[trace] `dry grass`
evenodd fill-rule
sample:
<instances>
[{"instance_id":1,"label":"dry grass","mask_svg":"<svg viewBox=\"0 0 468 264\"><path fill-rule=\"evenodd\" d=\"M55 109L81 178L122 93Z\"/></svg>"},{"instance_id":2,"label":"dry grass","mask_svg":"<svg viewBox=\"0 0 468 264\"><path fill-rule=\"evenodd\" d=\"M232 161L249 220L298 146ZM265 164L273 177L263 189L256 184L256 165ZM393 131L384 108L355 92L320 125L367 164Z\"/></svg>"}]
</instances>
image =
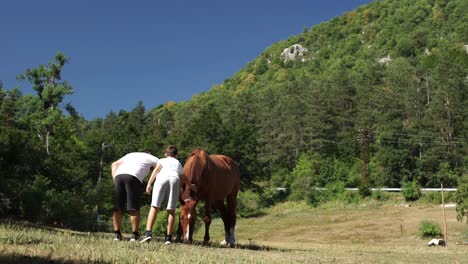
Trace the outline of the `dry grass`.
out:
<instances>
[{"instance_id":1,"label":"dry grass","mask_svg":"<svg viewBox=\"0 0 468 264\"><path fill-rule=\"evenodd\" d=\"M127 241L113 242L110 234L91 234L60 230L29 227L23 224L0 223L0 263L165 263L321 263L466 263L468 252L468 246L456 246L454 242L458 240L468 240L468 224L456 222L454 209L447 209L447 218L449 230L449 247L427 247L427 239L421 239L416 235L421 220L431 220L442 224L442 209L437 205L415 204L408 208L399 206L397 201L384 203L371 202L360 205L345 205L337 203L330 203L314 209L300 203L286 203L267 209L262 217L237 220L237 238L242 247L231 249L214 246L204 247L196 243L192 245L175 244L167 246L159 242L144 244L132 243ZM214 244L223 239L221 219L214 219L211 233ZM203 228L200 228L195 235L195 239L203 239Z\"/></svg>"},{"instance_id":2,"label":"dry grass","mask_svg":"<svg viewBox=\"0 0 468 264\"><path fill-rule=\"evenodd\" d=\"M468 240L468 225L457 221L455 209L446 209L446 216L448 228L448 248L428 247L427 242L431 239L422 239L418 237L418 230L420 222L424 220L430 220L438 223L443 226L442 210L440 206L420 203L411 204L408 208L400 201L382 203L370 201L366 204L356 205L345 205L337 203L332 203L316 208L310 208L304 204L294 204L286 203L267 210L266 215L258 218L244 219L238 219L237 230L238 242L260 244L276 248L297 249L313 252L324 258L329 257L336 258L339 262L356 263L360 262L427 263L428 256L437 263L464 263L468 258L468 246L457 246L455 242L461 240ZM212 225L212 238L222 240L222 229L221 222L218 218ZM202 238L202 228L196 233L196 238Z\"/></svg>"}]
</instances>

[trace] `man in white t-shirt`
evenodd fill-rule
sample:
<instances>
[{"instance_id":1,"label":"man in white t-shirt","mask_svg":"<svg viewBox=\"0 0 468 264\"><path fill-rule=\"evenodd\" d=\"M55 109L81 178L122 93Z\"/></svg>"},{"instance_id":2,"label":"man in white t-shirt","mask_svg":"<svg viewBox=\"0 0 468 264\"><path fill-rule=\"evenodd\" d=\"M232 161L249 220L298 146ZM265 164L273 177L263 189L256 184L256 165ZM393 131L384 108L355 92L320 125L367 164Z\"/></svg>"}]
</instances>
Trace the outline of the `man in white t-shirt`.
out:
<instances>
[{"instance_id":1,"label":"man in white t-shirt","mask_svg":"<svg viewBox=\"0 0 468 264\"><path fill-rule=\"evenodd\" d=\"M122 240L122 235L120 230L125 203L127 203L127 209L131 216L132 234L131 241L137 241L139 238L140 208L140 198L145 189L143 181L150 171L150 170L155 168L159 159L149 153L143 152L134 152L126 155L113 163L111 167L115 191L113 220L114 232L114 240Z\"/></svg>"}]
</instances>

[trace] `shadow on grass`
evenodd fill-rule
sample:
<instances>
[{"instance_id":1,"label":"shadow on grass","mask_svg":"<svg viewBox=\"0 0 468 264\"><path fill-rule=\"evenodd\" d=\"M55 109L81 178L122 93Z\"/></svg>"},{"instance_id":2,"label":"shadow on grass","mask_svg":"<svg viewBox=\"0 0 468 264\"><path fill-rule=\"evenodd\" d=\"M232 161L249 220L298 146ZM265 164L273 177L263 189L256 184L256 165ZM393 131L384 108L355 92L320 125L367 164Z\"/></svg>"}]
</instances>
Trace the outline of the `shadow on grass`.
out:
<instances>
[{"instance_id":1,"label":"shadow on grass","mask_svg":"<svg viewBox=\"0 0 468 264\"><path fill-rule=\"evenodd\" d=\"M35 263L42 264L53 264L57 263L72 264L98 263L111 263L109 262L100 261L86 260L82 260L78 261L74 260L58 259L51 259L46 257L42 257L34 256L34 257L22 255L7 255L0 253L0 263L15 263L28 264L32 263L37 264Z\"/></svg>"},{"instance_id":2,"label":"shadow on grass","mask_svg":"<svg viewBox=\"0 0 468 264\"><path fill-rule=\"evenodd\" d=\"M49 226L42 224L34 223L23 220L17 220L9 218L0 219L0 225L8 226L12 228L17 228L23 230L27 229L31 229L47 231L54 234L66 233L72 236L84 237L88 237L92 236L105 238L106 237L110 237L109 233L90 232L68 229L62 227L56 226Z\"/></svg>"},{"instance_id":3,"label":"shadow on grass","mask_svg":"<svg viewBox=\"0 0 468 264\"><path fill-rule=\"evenodd\" d=\"M254 241L250 241L248 244L244 244L236 243L236 245L232 248L239 249L258 251L276 251L285 252L292 251L288 249L277 248L263 245L256 245ZM203 247L218 248L229 248L229 246L227 246L221 245L220 241L215 241L206 243L202 241L194 241L190 244L186 244L186 245L190 245ZM161 240L157 239L156 241L158 241L163 242L162 238ZM176 242L176 244L180 244L183 242Z\"/></svg>"},{"instance_id":4,"label":"shadow on grass","mask_svg":"<svg viewBox=\"0 0 468 264\"><path fill-rule=\"evenodd\" d=\"M0 224L5 226L9 226L13 228L29 229L33 229L44 230L54 233L62 232L67 229L62 228L58 226L49 226L42 224L35 223L29 222L25 220L18 220L11 218L6 218L4 219L0 219Z\"/></svg>"}]
</instances>

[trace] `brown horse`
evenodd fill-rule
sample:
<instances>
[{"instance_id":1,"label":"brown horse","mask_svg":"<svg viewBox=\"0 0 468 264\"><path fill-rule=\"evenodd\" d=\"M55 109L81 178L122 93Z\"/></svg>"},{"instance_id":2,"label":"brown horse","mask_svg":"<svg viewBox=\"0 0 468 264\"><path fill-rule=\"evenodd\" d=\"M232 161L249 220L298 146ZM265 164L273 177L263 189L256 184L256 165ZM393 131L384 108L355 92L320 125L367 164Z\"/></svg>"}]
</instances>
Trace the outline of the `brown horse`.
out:
<instances>
[{"instance_id":1,"label":"brown horse","mask_svg":"<svg viewBox=\"0 0 468 264\"><path fill-rule=\"evenodd\" d=\"M234 230L236 222L237 200L237 196L240 185L240 173L237 165L235 161L229 157L222 155L210 155L205 151L197 147L192 153L185 163L184 168L184 172L188 181L184 185L181 200L182 205L179 218L179 227L177 233L177 240L180 241L182 237L185 242L192 242L193 233L196 217L196 206L200 200L205 201L205 215L203 219L205 226L204 244L210 240L209 229L211 222L211 208L217 209L221 216L224 223L225 235L225 239L221 244L229 244L232 248L235 243L235 237Z\"/></svg>"}]
</instances>

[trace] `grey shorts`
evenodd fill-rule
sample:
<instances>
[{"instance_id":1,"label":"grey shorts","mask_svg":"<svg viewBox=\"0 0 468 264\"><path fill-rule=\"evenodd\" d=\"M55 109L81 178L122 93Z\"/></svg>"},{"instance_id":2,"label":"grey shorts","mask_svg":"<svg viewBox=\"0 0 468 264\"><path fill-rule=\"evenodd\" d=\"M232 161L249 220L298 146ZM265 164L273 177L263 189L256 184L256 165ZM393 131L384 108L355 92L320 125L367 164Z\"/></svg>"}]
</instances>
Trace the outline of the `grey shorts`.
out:
<instances>
[{"instance_id":1,"label":"grey shorts","mask_svg":"<svg viewBox=\"0 0 468 264\"><path fill-rule=\"evenodd\" d=\"M152 194L152 199L151 206L155 207L160 208L164 200L167 200L167 210L172 210L176 209L176 205L179 198L180 186L180 181L178 177L167 176L163 175L158 175L154 184Z\"/></svg>"}]
</instances>

